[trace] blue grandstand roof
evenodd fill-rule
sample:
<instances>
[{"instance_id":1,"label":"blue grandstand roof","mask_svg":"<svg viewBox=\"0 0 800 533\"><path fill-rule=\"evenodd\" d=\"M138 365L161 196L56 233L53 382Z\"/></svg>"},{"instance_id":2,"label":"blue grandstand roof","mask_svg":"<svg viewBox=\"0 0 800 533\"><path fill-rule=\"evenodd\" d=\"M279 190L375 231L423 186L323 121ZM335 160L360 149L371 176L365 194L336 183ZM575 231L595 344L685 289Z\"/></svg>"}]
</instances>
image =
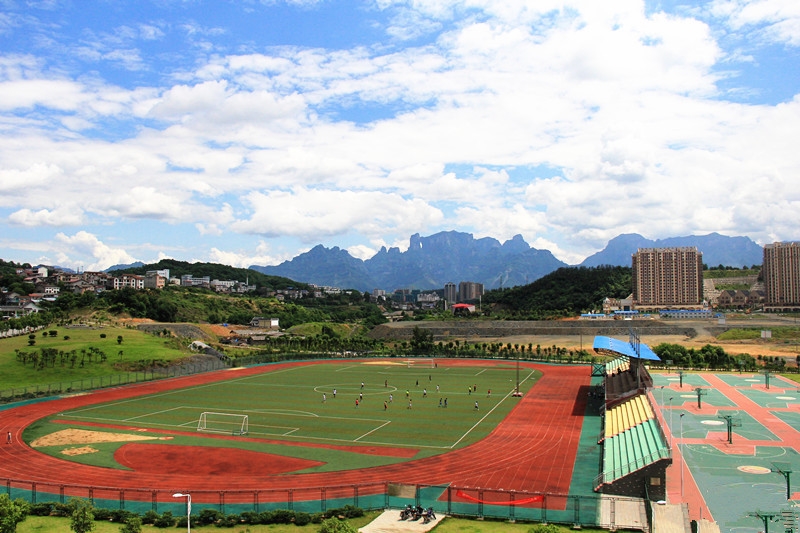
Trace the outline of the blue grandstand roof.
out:
<instances>
[{"instance_id":1,"label":"blue grandstand roof","mask_svg":"<svg viewBox=\"0 0 800 533\"><path fill-rule=\"evenodd\" d=\"M596 336L594 339L593 349L600 350L611 351L632 358L647 360L660 361L660 358L645 344L639 344L639 355L635 352L633 346L628 342L609 337L601 336Z\"/></svg>"}]
</instances>

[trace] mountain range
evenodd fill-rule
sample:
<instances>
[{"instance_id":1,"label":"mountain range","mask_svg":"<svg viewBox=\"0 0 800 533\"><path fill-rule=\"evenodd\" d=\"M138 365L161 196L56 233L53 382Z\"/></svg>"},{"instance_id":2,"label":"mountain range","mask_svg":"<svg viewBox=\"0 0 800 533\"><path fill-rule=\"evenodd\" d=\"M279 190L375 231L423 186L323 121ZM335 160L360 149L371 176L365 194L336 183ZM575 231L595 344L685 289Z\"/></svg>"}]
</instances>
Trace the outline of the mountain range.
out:
<instances>
[{"instance_id":1,"label":"mountain range","mask_svg":"<svg viewBox=\"0 0 800 533\"><path fill-rule=\"evenodd\" d=\"M487 290L528 284L562 267L571 266L554 257L550 251L532 248L519 234L503 243L491 237L475 239L472 234L454 231L445 231L426 237L414 234L406 251L384 247L370 259L362 260L337 247L329 248L318 245L307 252L276 266L249 266L254 270L269 275L286 277L300 282L368 291L378 288L390 291L400 288L427 290L444 288L445 283L467 281L482 283ZM579 266L589 267L602 265L631 266L631 255L639 248L696 247L703 255L703 263L712 266L746 267L762 264L763 248L747 237L730 237L712 233L707 235L679 237L651 240L637 234L623 234L612 239L603 250L586 258Z\"/></svg>"}]
</instances>

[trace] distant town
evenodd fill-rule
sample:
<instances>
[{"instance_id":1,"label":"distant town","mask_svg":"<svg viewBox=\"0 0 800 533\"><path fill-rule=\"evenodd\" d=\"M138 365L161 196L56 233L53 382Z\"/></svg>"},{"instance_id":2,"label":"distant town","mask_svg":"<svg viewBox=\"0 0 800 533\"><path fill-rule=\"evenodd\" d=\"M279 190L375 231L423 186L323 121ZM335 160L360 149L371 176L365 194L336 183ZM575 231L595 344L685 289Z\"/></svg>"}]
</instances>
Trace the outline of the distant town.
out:
<instances>
[{"instance_id":1,"label":"distant town","mask_svg":"<svg viewBox=\"0 0 800 533\"><path fill-rule=\"evenodd\" d=\"M738 288L717 289L716 279L704 279L702 253L695 247L641 248L631 256L632 286L629 298L604 298L601 309L580 316L585 319L624 318L654 314L664 317L687 318L711 318L716 311L725 309L785 312L800 310L800 242L778 242L764 246L764 258L760 273L734 278L724 278L725 285ZM18 318L40 310L41 301L56 301L62 291L79 294L112 290L160 290L168 286L199 287L219 293L244 294L256 291L258 287L247 280L222 280L190 275L171 276L168 269L147 271L144 275L102 272L66 272L53 267L39 266L28 268L17 268L17 274L35 290L26 295L3 288L0 312L3 318ZM479 311L484 290L483 284L469 281L447 283L439 290L398 289L390 293L378 288L363 296L373 302L385 304L396 312L412 311L416 309L440 309L469 314ZM308 288L293 288L270 290L265 296L283 300L330 297L357 292L336 287L308 285Z\"/></svg>"}]
</instances>

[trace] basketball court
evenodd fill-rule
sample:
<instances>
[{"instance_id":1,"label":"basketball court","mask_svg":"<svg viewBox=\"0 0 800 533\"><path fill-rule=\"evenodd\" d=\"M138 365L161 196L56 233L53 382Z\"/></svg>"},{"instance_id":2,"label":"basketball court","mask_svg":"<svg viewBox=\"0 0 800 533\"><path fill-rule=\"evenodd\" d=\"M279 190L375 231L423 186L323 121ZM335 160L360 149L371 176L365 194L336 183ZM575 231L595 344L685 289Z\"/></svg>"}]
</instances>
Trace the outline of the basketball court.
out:
<instances>
[{"instance_id":1,"label":"basketball court","mask_svg":"<svg viewBox=\"0 0 800 533\"><path fill-rule=\"evenodd\" d=\"M776 531L783 531L784 514L800 513L800 384L779 377L760 374L663 374L652 374L654 386L650 393L651 400L660 407L661 422L672 443L674 460L668 471L668 487L669 503L688 502L691 520L709 519L716 521L723 532L756 533L765 531L764 517L769 517L769 525ZM787 499L787 475L792 485ZM791 480L793 472L797 472L796 479Z\"/></svg>"}]
</instances>

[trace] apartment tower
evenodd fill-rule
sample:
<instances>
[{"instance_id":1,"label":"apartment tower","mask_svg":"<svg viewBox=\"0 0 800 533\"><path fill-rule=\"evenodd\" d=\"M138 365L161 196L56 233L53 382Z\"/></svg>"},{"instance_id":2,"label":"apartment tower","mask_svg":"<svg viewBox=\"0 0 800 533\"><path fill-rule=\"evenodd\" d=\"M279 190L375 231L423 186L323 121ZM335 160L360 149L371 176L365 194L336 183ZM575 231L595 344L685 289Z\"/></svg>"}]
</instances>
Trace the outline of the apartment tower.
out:
<instances>
[{"instance_id":1,"label":"apartment tower","mask_svg":"<svg viewBox=\"0 0 800 533\"><path fill-rule=\"evenodd\" d=\"M777 311L796 309L800 308L800 242L778 242L771 244L765 245L763 259L762 272L766 295L765 309Z\"/></svg>"},{"instance_id":2,"label":"apartment tower","mask_svg":"<svg viewBox=\"0 0 800 533\"><path fill-rule=\"evenodd\" d=\"M459 283L458 290L458 302L464 302L477 300L484 294L484 288L483 284L474 282L463 281Z\"/></svg>"},{"instance_id":3,"label":"apartment tower","mask_svg":"<svg viewBox=\"0 0 800 533\"><path fill-rule=\"evenodd\" d=\"M703 307L703 273L702 254L694 247L675 247L673 248L640 248L632 257L633 298L636 309L686 308L686 309Z\"/></svg>"}]
</instances>

